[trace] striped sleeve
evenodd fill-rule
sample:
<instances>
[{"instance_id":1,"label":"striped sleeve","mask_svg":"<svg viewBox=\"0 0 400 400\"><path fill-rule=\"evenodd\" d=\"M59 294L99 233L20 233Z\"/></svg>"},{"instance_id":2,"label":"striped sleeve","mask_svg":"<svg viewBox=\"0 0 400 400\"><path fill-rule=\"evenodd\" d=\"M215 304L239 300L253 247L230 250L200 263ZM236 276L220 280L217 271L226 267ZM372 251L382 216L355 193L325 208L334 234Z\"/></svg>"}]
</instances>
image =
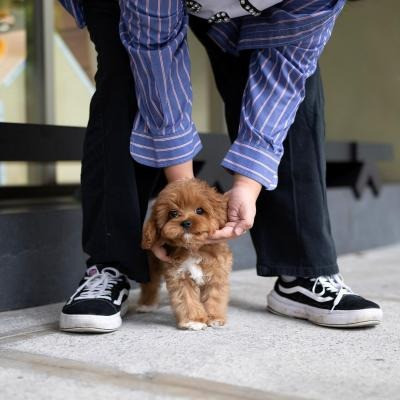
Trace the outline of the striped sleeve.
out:
<instances>
[{"instance_id":1,"label":"striped sleeve","mask_svg":"<svg viewBox=\"0 0 400 400\"><path fill-rule=\"evenodd\" d=\"M130 148L132 156L139 163L154 167L164 167L182 163L191 159L200 151L201 145L198 134L192 120L192 90L190 78L190 61L186 37L188 20L185 8L182 0L120 0L121 13L120 32L122 41L129 54L134 77L139 111L136 116L132 131Z\"/></svg>"},{"instance_id":2,"label":"striped sleeve","mask_svg":"<svg viewBox=\"0 0 400 400\"><path fill-rule=\"evenodd\" d=\"M283 143L288 131L294 120L297 110L305 95L305 80L315 72L320 55L331 34L334 23L334 17L310 37L297 43L280 47L267 48L254 51L250 62L249 77L242 101L241 118L237 140L233 144L221 164L228 169L246 176L259 182L268 190L276 189L278 182L278 167L283 154Z\"/></svg>"}]
</instances>

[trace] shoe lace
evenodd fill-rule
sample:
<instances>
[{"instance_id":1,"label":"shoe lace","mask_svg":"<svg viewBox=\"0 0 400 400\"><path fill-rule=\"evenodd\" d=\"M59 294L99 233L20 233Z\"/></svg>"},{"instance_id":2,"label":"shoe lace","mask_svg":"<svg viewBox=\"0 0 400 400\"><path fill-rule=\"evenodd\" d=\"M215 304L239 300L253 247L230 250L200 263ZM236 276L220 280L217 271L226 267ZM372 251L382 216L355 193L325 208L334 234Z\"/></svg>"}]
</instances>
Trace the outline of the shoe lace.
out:
<instances>
[{"instance_id":1,"label":"shoe lace","mask_svg":"<svg viewBox=\"0 0 400 400\"><path fill-rule=\"evenodd\" d=\"M111 267L107 267L92 276L86 276L84 282L82 283L71 297L68 304L74 300L85 299L104 299L111 300L111 292L113 287L118 281L120 274L118 270Z\"/></svg>"},{"instance_id":2,"label":"shoe lace","mask_svg":"<svg viewBox=\"0 0 400 400\"><path fill-rule=\"evenodd\" d=\"M321 276L317 278L313 278L314 284L312 290L313 293L319 296L323 296L328 290L329 293L336 294L331 311L332 312L342 299L344 295L348 294L352 294L354 293L349 286L344 283L343 277L339 274L328 276ZM318 285L322 287L321 291L319 292L316 291Z\"/></svg>"}]
</instances>

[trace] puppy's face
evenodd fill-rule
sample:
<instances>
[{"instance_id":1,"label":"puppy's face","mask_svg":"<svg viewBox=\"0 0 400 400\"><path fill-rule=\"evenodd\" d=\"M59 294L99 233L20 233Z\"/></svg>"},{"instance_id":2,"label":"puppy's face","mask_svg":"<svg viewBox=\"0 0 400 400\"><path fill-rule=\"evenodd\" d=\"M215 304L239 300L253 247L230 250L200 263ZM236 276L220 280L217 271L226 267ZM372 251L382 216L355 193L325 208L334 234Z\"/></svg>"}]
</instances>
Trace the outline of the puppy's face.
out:
<instances>
[{"instance_id":1,"label":"puppy's face","mask_svg":"<svg viewBox=\"0 0 400 400\"><path fill-rule=\"evenodd\" d=\"M151 216L144 226L142 248L149 249L160 239L170 245L177 247L194 248L198 248L204 243L208 236L225 225L227 220L227 198L218 193L205 182L194 179L173 182L165 187L160 193L154 205Z\"/></svg>"}]
</instances>

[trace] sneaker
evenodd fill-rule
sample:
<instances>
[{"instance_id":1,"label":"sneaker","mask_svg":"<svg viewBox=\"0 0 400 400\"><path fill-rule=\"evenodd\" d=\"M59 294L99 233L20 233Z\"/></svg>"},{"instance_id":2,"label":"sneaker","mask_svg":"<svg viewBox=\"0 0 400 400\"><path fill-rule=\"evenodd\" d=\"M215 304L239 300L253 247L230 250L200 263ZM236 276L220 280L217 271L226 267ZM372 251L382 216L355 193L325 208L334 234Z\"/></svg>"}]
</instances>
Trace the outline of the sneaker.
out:
<instances>
[{"instance_id":1,"label":"sneaker","mask_svg":"<svg viewBox=\"0 0 400 400\"><path fill-rule=\"evenodd\" d=\"M116 330L121 326L122 322L121 317L127 312L128 306L128 300L130 285L127 277L116 269L111 267L103 267L99 266L88 267L87 271L78 288L65 305L62 310L60 320L60 329L64 331L83 332L111 332Z\"/></svg>"},{"instance_id":2,"label":"sneaker","mask_svg":"<svg viewBox=\"0 0 400 400\"><path fill-rule=\"evenodd\" d=\"M322 326L347 328L354 327L378 325L382 320L382 311L379 305L356 294L344 283L342 277L338 274L331 276L321 276L317 278L297 278L290 282L285 282L282 278L278 278L274 288L267 297L268 310L277 314L309 320L309 321Z\"/></svg>"}]
</instances>

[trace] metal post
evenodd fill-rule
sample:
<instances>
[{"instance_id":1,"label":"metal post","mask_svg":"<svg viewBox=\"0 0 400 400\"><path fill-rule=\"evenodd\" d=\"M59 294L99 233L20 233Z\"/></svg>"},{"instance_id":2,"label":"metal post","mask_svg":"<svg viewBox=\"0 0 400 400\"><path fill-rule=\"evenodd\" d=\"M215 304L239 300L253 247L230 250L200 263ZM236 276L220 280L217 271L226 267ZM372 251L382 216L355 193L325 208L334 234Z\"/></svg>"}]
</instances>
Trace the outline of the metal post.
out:
<instances>
[{"instance_id":1,"label":"metal post","mask_svg":"<svg viewBox=\"0 0 400 400\"><path fill-rule=\"evenodd\" d=\"M46 0L33 0L26 3L27 56L26 80L27 102L27 122L50 124L54 124L55 120L55 114L54 103L55 99L54 86L54 53L53 49L54 23L54 1ZM30 165L28 169L28 177L29 183L54 183L56 179L56 171L54 163L51 164L38 166L34 165Z\"/></svg>"}]
</instances>

